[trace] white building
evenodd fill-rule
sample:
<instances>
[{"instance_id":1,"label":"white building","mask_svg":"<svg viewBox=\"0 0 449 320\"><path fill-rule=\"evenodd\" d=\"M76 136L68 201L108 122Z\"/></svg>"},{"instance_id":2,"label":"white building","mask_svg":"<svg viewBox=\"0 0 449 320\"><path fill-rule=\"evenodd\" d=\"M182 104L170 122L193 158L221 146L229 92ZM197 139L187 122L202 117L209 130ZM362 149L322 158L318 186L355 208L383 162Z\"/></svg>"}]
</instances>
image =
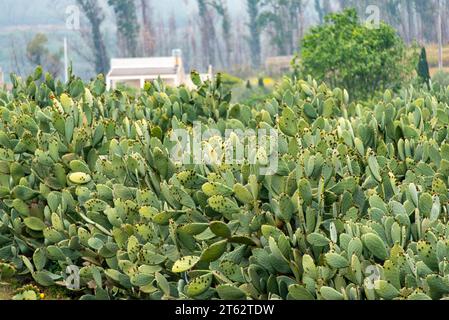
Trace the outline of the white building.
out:
<instances>
[{"instance_id":1,"label":"white building","mask_svg":"<svg viewBox=\"0 0 449 320\"><path fill-rule=\"evenodd\" d=\"M115 89L120 84L135 88L143 88L146 81L151 81L160 78L165 83L170 86L175 86L185 85L190 88L194 87L189 76L186 76L183 64L181 50L174 50L171 57L132 58L120 59L111 59L111 69L106 77L107 89ZM212 78L212 69L209 67L209 73L205 75L201 75L203 80Z\"/></svg>"}]
</instances>

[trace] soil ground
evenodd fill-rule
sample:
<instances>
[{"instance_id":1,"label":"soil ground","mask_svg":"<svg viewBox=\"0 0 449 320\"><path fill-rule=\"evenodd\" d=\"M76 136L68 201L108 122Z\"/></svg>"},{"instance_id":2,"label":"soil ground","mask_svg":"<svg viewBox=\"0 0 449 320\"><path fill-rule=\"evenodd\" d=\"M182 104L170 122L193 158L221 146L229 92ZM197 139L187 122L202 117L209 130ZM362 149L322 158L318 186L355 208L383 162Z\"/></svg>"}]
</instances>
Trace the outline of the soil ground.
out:
<instances>
[{"instance_id":1,"label":"soil ground","mask_svg":"<svg viewBox=\"0 0 449 320\"><path fill-rule=\"evenodd\" d=\"M0 281L0 300L12 300L15 294L17 289L25 285L30 284L36 285L27 281L16 280L9 283ZM70 300L69 293L63 289L58 287L44 288L40 288L40 292L44 293L44 300Z\"/></svg>"}]
</instances>

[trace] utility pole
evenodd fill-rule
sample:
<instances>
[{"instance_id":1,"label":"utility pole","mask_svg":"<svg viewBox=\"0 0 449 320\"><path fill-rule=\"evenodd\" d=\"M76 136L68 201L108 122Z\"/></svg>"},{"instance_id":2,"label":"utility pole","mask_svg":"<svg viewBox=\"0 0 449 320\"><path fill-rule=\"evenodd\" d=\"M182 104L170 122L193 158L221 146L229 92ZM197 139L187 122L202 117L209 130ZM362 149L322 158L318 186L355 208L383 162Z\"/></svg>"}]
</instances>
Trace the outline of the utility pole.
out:
<instances>
[{"instance_id":1,"label":"utility pole","mask_svg":"<svg viewBox=\"0 0 449 320\"><path fill-rule=\"evenodd\" d=\"M67 37L64 37L64 63L65 77L65 81L67 84L69 80L68 67L68 50Z\"/></svg>"},{"instance_id":2,"label":"utility pole","mask_svg":"<svg viewBox=\"0 0 449 320\"><path fill-rule=\"evenodd\" d=\"M442 31L442 27L441 0L437 0L438 2L438 24L437 28L438 32L438 42L439 46L438 57L438 62L439 70L441 71L443 68L443 50Z\"/></svg>"}]
</instances>

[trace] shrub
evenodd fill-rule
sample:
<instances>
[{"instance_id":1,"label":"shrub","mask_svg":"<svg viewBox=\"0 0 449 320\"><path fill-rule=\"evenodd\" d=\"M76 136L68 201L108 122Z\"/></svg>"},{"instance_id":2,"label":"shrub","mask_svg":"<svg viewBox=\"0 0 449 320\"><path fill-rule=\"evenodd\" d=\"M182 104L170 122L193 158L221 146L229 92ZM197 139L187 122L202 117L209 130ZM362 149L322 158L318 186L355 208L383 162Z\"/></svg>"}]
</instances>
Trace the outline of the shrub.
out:
<instances>
[{"instance_id":1,"label":"shrub","mask_svg":"<svg viewBox=\"0 0 449 320\"><path fill-rule=\"evenodd\" d=\"M419 62L417 68L417 73L420 80L428 86L430 85L430 74L426 51L425 47L421 48L421 53L419 58Z\"/></svg>"},{"instance_id":2,"label":"shrub","mask_svg":"<svg viewBox=\"0 0 449 320\"><path fill-rule=\"evenodd\" d=\"M387 89L397 90L411 76L416 64L407 62L405 47L402 40L393 28L381 22L379 28L370 28L360 23L356 11L350 8L341 13L331 14L325 18L325 24L311 29L301 42L301 64L303 75L311 75L319 81L324 81L333 87L345 88L351 92L351 96L355 99L365 99L373 96L376 91L383 91Z\"/></svg>"},{"instance_id":3,"label":"shrub","mask_svg":"<svg viewBox=\"0 0 449 320\"><path fill-rule=\"evenodd\" d=\"M295 81L286 77L269 99L253 106L230 103L230 94L220 84L221 80L200 84L194 92L181 88L164 88L157 81L136 96L120 91L106 92L103 77L86 84L73 76L67 86L38 71L25 82L13 76L14 91L0 94L0 274L2 282L14 277L28 277L44 287L62 285L67 267L79 266L79 293L82 299L288 299L309 300L444 299L449 293L447 260L449 256L448 206L449 146L448 132L449 112L447 101L439 100L426 91L411 89L397 96L388 91L376 101L365 105L350 103L348 91L337 88L332 89L311 79ZM185 127L189 132L197 120L205 129L214 129L224 135L226 129L271 129L278 135L268 142L279 143L273 154L269 148L251 149L255 162L189 165L175 160L171 153L174 143L170 133ZM273 175L263 175L264 159L274 154L279 162ZM22 289L16 298L38 298L33 286ZM231 135L219 147L244 140Z\"/></svg>"},{"instance_id":4,"label":"shrub","mask_svg":"<svg viewBox=\"0 0 449 320\"><path fill-rule=\"evenodd\" d=\"M447 88L449 85L449 73L444 71L437 71L432 78L432 83L434 88L438 89Z\"/></svg>"},{"instance_id":5,"label":"shrub","mask_svg":"<svg viewBox=\"0 0 449 320\"><path fill-rule=\"evenodd\" d=\"M230 89L244 85L244 81L241 79L235 76L231 75L227 73L222 73L221 75L221 79L224 86L228 89Z\"/></svg>"}]
</instances>

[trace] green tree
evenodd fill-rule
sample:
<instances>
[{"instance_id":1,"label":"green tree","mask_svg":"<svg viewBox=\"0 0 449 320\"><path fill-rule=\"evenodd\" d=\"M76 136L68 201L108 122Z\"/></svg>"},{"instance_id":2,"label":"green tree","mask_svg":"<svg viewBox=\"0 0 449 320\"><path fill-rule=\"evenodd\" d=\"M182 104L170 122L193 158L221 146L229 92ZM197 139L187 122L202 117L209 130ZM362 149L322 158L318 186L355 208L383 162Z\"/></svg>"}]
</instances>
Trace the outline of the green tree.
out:
<instances>
[{"instance_id":1,"label":"green tree","mask_svg":"<svg viewBox=\"0 0 449 320\"><path fill-rule=\"evenodd\" d=\"M305 4L304 0L262 0L261 7L264 9L259 16L258 23L268 34L272 44L276 47L279 55L289 55L294 53L298 39L302 38L302 34L304 27L304 16Z\"/></svg>"},{"instance_id":2,"label":"green tree","mask_svg":"<svg viewBox=\"0 0 449 320\"><path fill-rule=\"evenodd\" d=\"M154 55L155 47L154 31L154 27L152 21L151 22L152 13L151 0L140 0L140 4L142 21L142 25L141 29L142 33L142 51L144 56L150 56Z\"/></svg>"},{"instance_id":3,"label":"green tree","mask_svg":"<svg viewBox=\"0 0 449 320\"><path fill-rule=\"evenodd\" d=\"M327 14L331 12L331 8L330 3L328 0L315 0L314 3L315 11L317 12L318 16L319 23L321 24L324 22L324 18Z\"/></svg>"},{"instance_id":4,"label":"green tree","mask_svg":"<svg viewBox=\"0 0 449 320\"><path fill-rule=\"evenodd\" d=\"M39 33L35 35L35 36L27 45L27 51L26 49L28 61L29 60L32 64L38 65L42 65L44 61L45 56L48 54L48 49L46 48L47 42L48 44L48 39L46 35L41 33Z\"/></svg>"},{"instance_id":5,"label":"green tree","mask_svg":"<svg viewBox=\"0 0 449 320\"><path fill-rule=\"evenodd\" d=\"M258 21L260 12L260 8L259 6L260 0L247 0L247 12L249 17L249 21L247 24L249 31L249 36L247 39L249 46L251 54L251 61L254 68L259 68L261 63L261 30L260 25Z\"/></svg>"},{"instance_id":6,"label":"green tree","mask_svg":"<svg viewBox=\"0 0 449 320\"><path fill-rule=\"evenodd\" d=\"M229 68L231 65L232 45L231 18L227 4L227 0L214 0L211 4L215 9L217 13L222 19L222 26L223 38L225 46L225 67Z\"/></svg>"},{"instance_id":7,"label":"green tree","mask_svg":"<svg viewBox=\"0 0 449 320\"><path fill-rule=\"evenodd\" d=\"M90 36L87 41L88 45L92 50L94 56L92 60L93 64L95 68L95 72L99 74L101 73L106 74L109 70L109 59L103 34L101 31L101 26L105 18L103 11L101 7L96 0L77 0L77 3L81 8L89 22L90 26Z\"/></svg>"},{"instance_id":8,"label":"green tree","mask_svg":"<svg viewBox=\"0 0 449 320\"><path fill-rule=\"evenodd\" d=\"M216 34L214 22L213 15L211 11L208 6L210 4L205 0L197 0L199 20L199 22L201 33L201 41L203 53L203 64L208 65L215 65L216 58L215 43Z\"/></svg>"},{"instance_id":9,"label":"green tree","mask_svg":"<svg viewBox=\"0 0 449 320\"><path fill-rule=\"evenodd\" d=\"M353 9L347 9L341 13L331 14L326 16L324 25L312 28L302 41L301 61L303 74L312 76L318 80L327 82L331 86L345 88L350 91L355 99L371 97L376 91L388 89L398 89L406 78L410 77L413 70L407 62L405 44L392 27L382 23L379 28L369 28L359 22L357 12Z\"/></svg>"},{"instance_id":10,"label":"green tree","mask_svg":"<svg viewBox=\"0 0 449 320\"><path fill-rule=\"evenodd\" d=\"M425 1L415 0L414 1L420 22L421 22L421 28L419 38L422 38L419 40L425 40L431 42L435 42L438 40L435 21L437 21L437 16L439 8L438 7L438 0L430 0Z\"/></svg>"},{"instance_id":11,"label":"green tree","mask_svg":"<svg viewBox=\"0 0 449 320\"><path fill-rule=\"evenodd\" d=\"M62 57L62 50L58 50L60 51L56 53L51 53L47 47L48 43L48 39L46 35L41 33L39 33L27 44L26 53L29 62L35 66L39 65L46 69L51 74L55 77L61 73L63 67L62 66L61 55Z\"/></svg>"},{"instance_id":12,"label":"green tree","mask_svg":"<svg viewBox=\"0 0 449 320\"><path fill-rule=\"evenodd\" d=\"M430 74L426 51L425 47L422 47L418 65L417 67L417 71L418 75L422 82L427 84L428 88L430 85L430 78L431 80Z\"/></svg>"},{"instance_id":13,"label":"green tree","mask_svg":"<svg viewBox=\"0 0 449 320\"><path fill-rule=\"evenodd\" d=\"M126 56L135 57L138 55L138 47L139 25L137 19L136 6L134 0L108 0L109 5L113 7L115 13L118 33L119 42L122 48L122 54Z\"/></svg>"}]
</instances>

